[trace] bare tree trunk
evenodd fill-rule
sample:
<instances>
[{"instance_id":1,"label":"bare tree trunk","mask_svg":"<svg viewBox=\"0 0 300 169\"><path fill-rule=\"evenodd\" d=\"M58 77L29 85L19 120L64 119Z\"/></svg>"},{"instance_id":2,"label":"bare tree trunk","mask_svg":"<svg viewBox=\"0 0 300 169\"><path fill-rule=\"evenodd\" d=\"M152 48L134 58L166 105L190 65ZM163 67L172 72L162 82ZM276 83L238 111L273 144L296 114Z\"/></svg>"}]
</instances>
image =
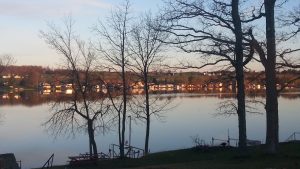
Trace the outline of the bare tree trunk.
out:
<instances>
[{"instance_id":1,"label":"bare tree trunk","mask_svg":"<svg viewBox=\"0 0 300 169\"><path fill-rule=\"evenodd\" d=\"M92 139L91 137L92 142L93 152L93 156L96 158L98 158L98 154L97 147L94 136L94 132L93 130Z\"/></svg>"},{"instance_id":2,"label":"bare tree trunk","mask_svg":"<svg viewBox=\"0 0 300 169\"><path fill-rule=\"evenodd\" d=\"M237 95L238 109L237 109L239 128L239 148L244 149L246 148L247 144L246 124L245 103L244 79L243 60L243 40L243 36L240 17L239 12L239 0L232 0L232 16L235 29L235 47L236 63L235 67L236 71L236 77L238 92L237 90Z\"/></svg>"},{"instance_id":3,"label":"bare tree trunk","mask_svg":"<svg viewBox=\"0 0 300 169\"><path fill-rule=\"evenodd\" d=\"M121 113L119 110L118 115L118 131L119 145L123 144L122 143L121 130ZM121 146L120 148L120 154L121 152Z\"/></svg>"},{"instance_id":4,"label":"bare tree trunk","mask_svg":"<svg viewBox=\"0 0 300 169\"><path fill-rule=\"evenodd\" d=\"M90 149L90 157L92 157L97 158L98 156L97 147L94 136L93 122L92 120L88 120L88 133L89 137Z\"/></svg>"},{"instance_id":5,"label":"bare tree trunk","mask_svg":"<svg viewBox=\"0 0 300 169\"><path fill-rule=\"evenodd\" d=\"M145 155L148 155L149 151L149 143L150 129L150 115L147 115L146 124L146 131L145 144L144 151Z\"/></svg>"},{"instance_id":6,"label":"bare tree trunk","mask_svg":"<svg viewBox=\"0 0 300 169\"><path fill-rule=\"evenodd\" d=\"M238 91L237 94L238 109L237 111L238 117L239 135L239 148L244 149L246 148L247 144L246 124L246 120L245 105L245 99L244 82L244 78L243 67L236 70L237 75L236 75Z\"/></svg>"},{"instance_id":7,"label":"bare tree trunk","mask_svg":"<svg viewBox=\"0 0 300 169\"><path fill-rule=\"evenodd\" d=\"M145 144L144 151L145 155L147 155L149 151L149 143L150 127L150 111L149 94L148 77L147 72L144 72L144 80L145 90L145 94L146 102L145 100L146 106L146 131Z\"/></svg>"},{"instance_id":8,"label":"bare tree trunk","mask_svg":"<svg viewBox=\"0 0 300 169\"><path fill-rule=\"evenodd\" d=\"M124 150L125 142L125 134L126 120L127 102L127 86L126 82L125 65L125 52L123 48L122 53L122 74L123 92L123 105L122 122L121 140L120 145L120 158L124 158L125 156ZM125 36L123 36L123 45L125 42Z\"/></svg>"},{"instance_id":9,"label":"bare tree trunk","mask_svg":"<svg viewBox=\"0 0 300 169\"><path fill-rule=\"evenodd\" d=\"M274 12L275 4L276 0L265 0L264 3L265 3L266 27L267 50L267 63L265 67L266 75L266 109L267 131L266 137L267 153L276 153L278 150L279 140L278 131L279 127L278 120L278 96L276 86L276 72L275 68L276 60L276 52L275 29L275 21Z\"/></svg>"},{"instance_id":10,"label":"bare tree trunk","mask_svg":"<svg viewBox=\"0 0 300 169\"><path fill-rule=\"evenodd\" d=\"M90 131L88 131L89 139L89 154L91 158L93 154L92 144L91 143ZM88 130L89 130L89 129L88 128Z\"/></svg>"},{"instance_id":11,"label":"bare tree trunk","mask_svg":"<svg viewBox=\"0 0 300 169\"><path fill-rule=\"evenodd\" d=\"M237 93L236 88L236 79L233 79L232 82L232 91L233 93Z\"/></svg>"}]
</instances>

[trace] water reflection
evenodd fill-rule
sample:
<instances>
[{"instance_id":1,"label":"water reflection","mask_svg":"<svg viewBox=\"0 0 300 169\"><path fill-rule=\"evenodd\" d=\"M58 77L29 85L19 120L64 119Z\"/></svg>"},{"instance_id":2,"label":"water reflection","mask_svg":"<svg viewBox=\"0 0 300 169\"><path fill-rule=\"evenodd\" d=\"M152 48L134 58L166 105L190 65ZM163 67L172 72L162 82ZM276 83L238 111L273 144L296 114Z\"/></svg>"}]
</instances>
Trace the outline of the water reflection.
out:
<instances>
[{"instance_id":1,"label":"water reflection","mask_svg":"<svg viewBox=\"0 0 300 169\"><path fill-rule=\"evenodd\" d=\"M35 106L40 105L45 103L61 101L67 100L71 99L70 95L74 94L72 89L66 89L68 90L54 92L50 90L36 91L1 92L0 93L0 105L16 105ZM194 97L199 98L203 98L216 97L220 99L235 98L235 93L220 92L214 93L216 92L205 92L197 90L197 91L180 92L168 91L160 91L152 92L152 94L156 94L163 98L169 97L176 98L185 98L187 97L192 98ZM300 98L300 92L284 92L286 93L281 93L279 97L287 99L291 99L291 100ZM91 92L91 98L107 97L107 90L102 92ZM248 98L261 98L265 96L265 93L260 93L248 92L247 95ZM141 89L135 89L130 92L134 95L139 95L144 94L144 91ZM117 95L120 94L116 92L113 94ZM164 93L164 96L160 95Z\"/></svg>"},{"instance_id":2,"label":"water reflection","mask_svg":"<svg viewBox=\"0 0 300 169\"><path fill-rule=\"evenodd\" d=\"M59 137L55 139L41 126L51 115L49 111L50 107L48 103L55 101L62 101L70 99L70 95L64 94L64 92L45 95L37 92L25 91L15 93L0 93L0 115L5 116L2 120L0 127L0 137L1 141L0 148L1 153L15 153L17 160L22 160L23 168L37 167L41 167L53 152L55 155L54 164L65 164L68 156L72 156L87 152L88 146L88 140L85 132L81 132L74 138ZM219 138L227 138L228 130L232 138L238 138L238 129L237 116L215 116L216 110L219 103L228 100L232 100L235 95L230 93L174 93L165 92L163 95L157 95L160 100L172 99L175 103L179 103L177 107L164 114L165 118L164 123L154 118L152 122L150 138L150 151L154 152L174 149L191 147L193 144L191 137L197 135L202 139L208 142L212 137ZM284 93L279 96L280 140L283 141L292 133L299 130L300 108L300 93ZM249 139L264 141L265 135L265 116L258 114L247 114L247 135ZM112 131L104 135L99 134L96 139L99 151L104 152L108 152L109 145L117 142L118 137L116 131ZM143 147L144 143L144 124L137 121L132 124L132 145L139 147ZM248 99L255 98L264 99L263 94L252 93L247 96ZM105 97L105 94L95 93L89 99L96 99L100 97ZM262 107L259 111L264 111Z\"/></svg>"}]
</instances>

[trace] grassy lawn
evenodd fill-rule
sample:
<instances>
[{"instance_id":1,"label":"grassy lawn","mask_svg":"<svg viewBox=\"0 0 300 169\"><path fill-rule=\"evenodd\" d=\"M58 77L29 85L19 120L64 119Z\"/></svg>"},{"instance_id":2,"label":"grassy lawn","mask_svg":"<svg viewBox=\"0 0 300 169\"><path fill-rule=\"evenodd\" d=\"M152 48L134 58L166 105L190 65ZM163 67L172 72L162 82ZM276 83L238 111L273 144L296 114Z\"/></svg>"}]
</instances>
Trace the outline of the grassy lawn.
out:
<instances>
[{"instance_id":1,"label":"grassy lawn","mask_svg":"<svg viewBox=\"0 0 300 169\"><path fill-rule=\"evenodd\" d=\"M97 166L90 166L72 167L78 169L115 169L119 168L126 169L132 168L137 169L300 169L300 143L293 142L295 143L282 143L280 146L280 153L276 155L269 155L263 152L263 146L249 148L247 153L242 154L235 148L222 147L216 148L195 148L155 153L149 155L140 159L133 159L119 160L119 159L103 161L99 161ZM68 166L56 166L55 169L65 169L65 167L72 168Z\"/></svg>"}]
</instances>

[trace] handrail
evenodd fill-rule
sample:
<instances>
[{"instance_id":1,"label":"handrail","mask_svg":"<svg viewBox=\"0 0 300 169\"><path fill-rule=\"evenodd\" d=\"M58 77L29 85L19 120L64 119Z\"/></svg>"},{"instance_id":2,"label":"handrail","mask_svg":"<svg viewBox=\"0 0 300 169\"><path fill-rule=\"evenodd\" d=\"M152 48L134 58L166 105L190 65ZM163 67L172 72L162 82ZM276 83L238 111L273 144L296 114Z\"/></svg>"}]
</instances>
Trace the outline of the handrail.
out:
<instances>
[{"instance_id":1,"label":"handrail","mask_svg":"<svg viewBox=\"0 0 300 169\"><path fill-rule=\"evenodd\" d=\"M138 158L144 155L144 150L140 148L131 146L124 146L124 150L128 150L127 151L125 154L126 157L133 158ZM111 155L111 150L112 152L112 158L118 158L119 156L119 154L115 151L115 147L119 148L120 146L115 144L111 144L112 148L112 150L110 148L110 153ZM140 154L141 151L141 156Z\"/></svg>"},{"instance_id":2,"label":"handrail","mask_svg":"<svg viewBox=\"0 0 300 169\"><path fill-rule=\"evenodd\" d=\"M299 140L298 138L297 140L297 135L300 135L300 132L295 132L291 134L286 140L286 142Z\"/></svg>"},{"instance_id":3,"label":"handrail","mask_svg":"<svg viewBox=\"0 0 300 169\"><path fill-rule=\"evenodd\" d=\"M52 168L54 156L54 153L53 153L43 166L42 169L48 169Z\"/></svg>"},{"instance_id":4,"label":"handrail","mask_svg":"<svg viewBox=\"0 0 300 169\"><path fill-rule=\"evenodd\" d=\"M95 156L95 154L92 154L91 156L91 154L87 152L87 153L82 154L81 152L78 157L87 158L94 158ZM110 158L110 156L109 155L102 152L98 153L97 154L98 158L101 159L106 158Z\"/></svg>"},{"instance_id":5,"label":"handrail","mask_svg":"<svg viewBox=\"0 0 300 169\"><path fill-rule=\"evenodd\" d=\"M227 140L223 139L220 139L212 137L211 145L213 146L217 145L215 143L215 141L219 141L222 143L220 144L225 146L227 143L227 146L231 146L231 142L234 141L235 141L235 143L236 145L234 146L238 146L239 139L227 137L229 138ZM246 140L247 146L260 145L261 143L261 141L257 140L250 140L248 139Z\"/></svg>"}]
</instances>

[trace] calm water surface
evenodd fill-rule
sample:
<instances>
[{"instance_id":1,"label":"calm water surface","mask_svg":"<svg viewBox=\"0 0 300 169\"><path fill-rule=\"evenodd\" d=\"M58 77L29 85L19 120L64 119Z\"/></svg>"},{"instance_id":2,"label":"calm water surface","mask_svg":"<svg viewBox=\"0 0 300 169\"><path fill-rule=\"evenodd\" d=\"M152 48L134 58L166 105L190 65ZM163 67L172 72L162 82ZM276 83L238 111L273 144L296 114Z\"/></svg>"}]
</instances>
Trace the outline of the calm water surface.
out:
<instances>
[{"instance_id":1,"label":"calm water surface","mask_svg":"<svg viewBox=\"0 0 300 169\"><path fill-rule=\"evenodd\" d=\"M88 138L86 133L80 133L73 137L59 137L55 138L47 133L45 128L41 125L50 117L49 104L45 103L43 104L31 106L19 104L2 104L0 108L0 154L7 153L14 153L17 159L22 161L22 168L26 168L41 167L53 152L55 155L54 160L54 164L66 164L68 156L72 156L87 152L88 148ZM191 137L197 135L209 144L212 137L227 139L228 130L231 138L238 138L238 133L237 116L217 116L216 114L219 103L226 100L231 99L224 94L212 94L208 95L198 94L171 94L167 95L173 99L173 104L177 106L170 111L163 114L163 120L153 119L151 124L150 145L150 151L153 152L192 147L193 143ZM299 120L300 120L300 93L294 93L279 96L280 126L280 140L283 141L292 133L300 130ZM265 114L247 114L247 124L248 138L257 140L264 141L265 137ZM104 135L98 134L96 139L99 151L108 152L110 143L117 143L117 134L114 130ZM132 145L143 148L144 140L144 124L133 122L132 131ZM257 111L262 112L262 107L257 104ZM256 99L265 100L261 96Z\"/></svg>"}]
</instances>

